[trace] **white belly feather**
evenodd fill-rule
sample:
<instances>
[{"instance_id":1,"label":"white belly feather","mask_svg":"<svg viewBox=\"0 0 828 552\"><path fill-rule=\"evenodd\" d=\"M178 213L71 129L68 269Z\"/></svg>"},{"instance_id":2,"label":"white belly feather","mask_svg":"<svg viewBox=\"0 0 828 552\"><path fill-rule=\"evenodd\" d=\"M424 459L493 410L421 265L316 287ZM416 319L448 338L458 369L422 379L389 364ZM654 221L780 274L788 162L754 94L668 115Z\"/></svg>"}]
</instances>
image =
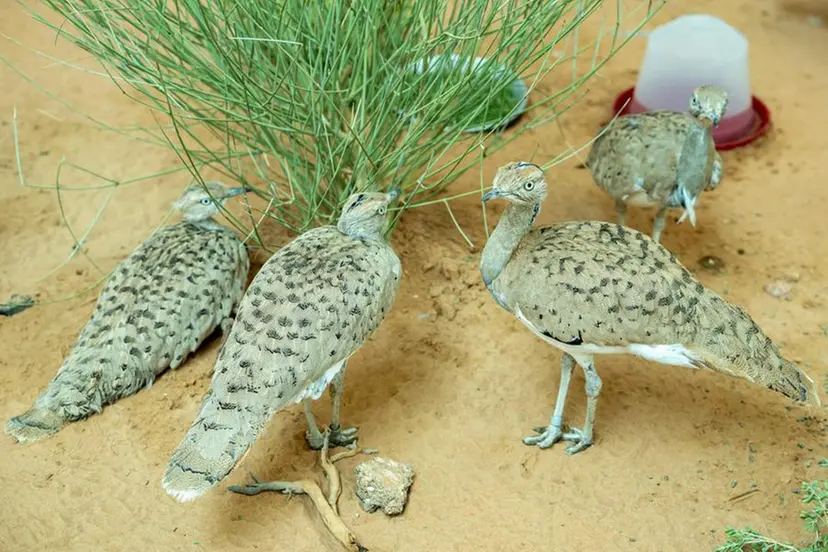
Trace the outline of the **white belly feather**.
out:
<instances>
[{"instance_id":1,"label":"white belly feather","mask_svg":"<svg viewBox=\"0 0 828 552\"><path fill-rule=\"evenodd\" d=\"M519 307L515 307L515 316L535 334L548 343L575 357L590 356L596 354L631 354L651 361L690 368L700 368L703 359L680 344L660 344L656 345L632 344L625 346L604 346L586 343L578 345L572 345L560 342L545 335L524 316Z\"/></svg>"},{"instance_id":2,"label":"white belly feather","mask_svg":"<svg viewBox=\"0 0 828 552\"><path fill-rule=\"evenodd\" d=\"M346 358L329 367L321 377L309 384L303 389L293 398L293 402L300 403L304 400L310 398L317 401L322 395L330 383L334 378L343 368L348 358Z\"/></svg>"},{"instance_id":3,"label":"white belly feather","mask_svg":"<svg viewBox=\"0 0 828 552\"><path fill-rule=\"evenodd\" d=\"M628 205L636 207L652 207L656 206L660 203L652 198L646 193L648 192L642 190L634 192L623 197L622 200Z\"/></svg>"}]
</instances>

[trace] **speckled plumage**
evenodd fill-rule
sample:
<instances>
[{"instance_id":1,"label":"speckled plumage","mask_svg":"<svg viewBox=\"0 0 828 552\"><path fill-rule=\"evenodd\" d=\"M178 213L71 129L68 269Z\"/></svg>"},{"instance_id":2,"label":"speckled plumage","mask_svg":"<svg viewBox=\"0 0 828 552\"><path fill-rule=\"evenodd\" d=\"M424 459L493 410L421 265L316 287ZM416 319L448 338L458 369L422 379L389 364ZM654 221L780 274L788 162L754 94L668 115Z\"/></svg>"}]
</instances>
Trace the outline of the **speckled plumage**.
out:
<instances>
[{"instance_id":1,"label":"speckled plumage","mask_svg":"<svg viewBox=\"0 0 828 552\"><path fill-rule=\"evenodd\" d=\"M353 195L344 207L338 226L313 229L296 238L271 257L254 279L241 303L235 323L219 356L210 389L194 422L173 455L163 479L163 485L167 492L181 501L192 500L207 491L227 475L246 452L277 410L302 401L309 416L309 436L320 435L308 408L308 399L319 397L330 382L335 393L332 435L345 433L342 444L354 440L339 428L339 400L345 363L378 327L391 307L401 278L401 262L382 236L390 194L373 193Z\"/></svg>"},{"instance_id":2,"label":"speckled plumage","mask_svg":"<svg viewBox=\"0 0 828 552\"><path fill-rule=\"evenodd\" d=\"M500 169L488 198L503 197L511 201L485 248L480 265L483 279L496 301L544 340L565 352L558 401L550 426L541 429L541 435L527 438L526 443L549 446L561 438L576 442L570 452L579 451L592 443L592 424L601 383L593 364L594 353L629 353L663 363L695 368L705 368L748 379L799 401L820 404L816 389L810 378L785 358L745 311L729 303L697 281L669 251L640 232L607 222L570 222L547 227L531 227L547 189L541 170L527 163L512 163ZM561 432L563 405L571 371L576 361L585 371L589 402L587 420L583 431Z\"/></svg>"},{"instance_id":3,"label":"speckled plumage","mask_svg":"<svg viewBox=\"0 0 828 552\"><path fill-rule=\"evenodd\" d=\"M619 224L624 224L627 205L657 208L652 237L658 242L664 226L664 218L668 209L683 208L687 217L695 224L694 206L702 191L715 189L720 183L723 170L721 157L716 151L711 129L716 126L726 110L727 94L720 88L704 86L696 90L690 102L690 114L667 111L655 111L618 117L594 142L586 163L597 185L611 196L615 201ZM691 152L686 147L688 137L697 142ZM685 157L683 166L679 160Z\"/></svg>"},{"instance_id":4,"label":"speckled plumage","mask_svg":"<svg viewBox=\"0 0 828 552\"><path fill-rule=\"evenodd\" d=\"M155 377L168 368L176 369L219 326L228 328L232 312L241 299L249 268L249 260L245 246L234 233L211 219L218 211L213 199L223 202L230 196L243 192L242 188L230 189L218 182L209 182L207 194L200 184L190 186L176 203L186 220L156 231L115 269L103 288L91 317L55 376L30 410L8 421L6 431L20 442L37 440L57 432L65 423L82 419L101 411L103 407L151 385Z\"/></svg>"}]
</instances>

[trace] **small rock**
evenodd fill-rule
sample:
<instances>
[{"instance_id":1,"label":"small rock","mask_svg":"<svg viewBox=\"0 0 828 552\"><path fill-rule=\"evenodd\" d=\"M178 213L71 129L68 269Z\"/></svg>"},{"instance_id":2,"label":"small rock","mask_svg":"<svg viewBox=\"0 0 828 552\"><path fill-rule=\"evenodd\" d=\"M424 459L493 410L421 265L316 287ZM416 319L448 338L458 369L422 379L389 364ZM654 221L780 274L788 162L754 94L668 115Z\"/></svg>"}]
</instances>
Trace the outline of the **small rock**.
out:
<instances>
[{"instance_id":1,"label":"small rock","mask_svg":"<svg viewBox=\"0 0 828 552\"><path fill-rule=\"evenodd\" d=\"M719 257L711 255L707 255L700 258L697 262L700 267L706 270L712 271L717 273L722 271L725 267L725 262Z\"/></svg>"},{"instance_id":2,"label":"small rock","mask_svg":"<svg viewBox=\"0 0 828 552\"><path fill-rule=\"evenodd\" d=\"M380 457L376 457L358 464L355 469L356 479L356 493L362 509L371 514L380 508L388 516L400 514L404 509L407 499L409 488L413 482L414 474L413 468L409 465Z\"/></svg>"},{"instance_id":3,"label":"small rock","mask_svg":"<svg viewBox=\"0 0 828 552\"><path fill-rule=\"evenodd\" d=\"M782 280L791 283L795 283L799 282L801 278L801 273L794 271L787 271L782 274Z\"/></svg>"},{"instance_id":4,"label":"small rock","mask_svg":"<svg viewBox=\"0 0 828 552\"><path fill-rule=\"evenodd\" d=\"M766 284L764 288L765 292L774 297L786 300L791 300L791 296L793 289L792 283L781 281Z\"/></svg>"}]
</instances>

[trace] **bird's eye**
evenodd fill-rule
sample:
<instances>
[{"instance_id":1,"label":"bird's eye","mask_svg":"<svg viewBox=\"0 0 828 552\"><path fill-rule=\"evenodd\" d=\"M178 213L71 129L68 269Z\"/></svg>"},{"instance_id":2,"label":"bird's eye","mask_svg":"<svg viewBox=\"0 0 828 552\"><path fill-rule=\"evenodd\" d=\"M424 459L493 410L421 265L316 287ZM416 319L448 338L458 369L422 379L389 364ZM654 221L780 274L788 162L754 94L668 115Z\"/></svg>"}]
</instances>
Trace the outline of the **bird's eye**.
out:
<instances>
[{"instance_id":1,"label":"bird's eye","mask_svg":"<svg viewBox=\"0 0 828 552\"><path fill-rule=\"evenodd\" d=\"M199 202L203 205L210 205L212 202L210 198L202 198Z\"/></svg>"},{"instance_id":2,"label":"bird's eye","mask_svg":"<svg viewBox=\"0 0 828 552\"><path fill-rule=\"evenodd\" d=\"M378 208L378 214L381 215L385 215L387 210L385 206Z\"/></svg>"},{"instance_id":3,"label":"bird's eye","mask_svg":"<svg viewBox=\"0 0 828 552\"><path fill-rule=\"evenodd\" d=\"M534 182L532 181L528 181L524 183L524 186L523 186L526 191L530 191L532 190L534 186Z\"/></svg>"}]
</instances>

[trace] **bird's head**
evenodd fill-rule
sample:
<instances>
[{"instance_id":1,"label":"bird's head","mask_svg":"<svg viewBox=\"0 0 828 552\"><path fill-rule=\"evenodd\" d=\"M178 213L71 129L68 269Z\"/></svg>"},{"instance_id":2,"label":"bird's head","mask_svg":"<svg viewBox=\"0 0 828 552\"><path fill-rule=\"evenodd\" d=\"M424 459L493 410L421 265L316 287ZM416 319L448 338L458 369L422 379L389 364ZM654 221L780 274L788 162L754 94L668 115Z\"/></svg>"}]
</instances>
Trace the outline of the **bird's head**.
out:
<instances>
[{"instance_id":1,"label":"bird's head","mask_svg":"<svg viewBox=\"0 0 828 552\"><path fill-rule=\"evenodd\" d=\"M400 190L396 189L388 193L374 192L362 192L351 195L346 201L339 219L337 227L342 232L353 237L374 238L378 237L383 233L387 220L388 205L400 195Z\"/></svg>"},{"instance_id":2,"label":"bird's head","mask_svg":"<svg viewBox=\"0 0 828 552\"><path fill-rule=\"evenodd\" d=\"M689 108L690 114L694 117L701 119L707 119L711 121L714 127L718 125L726 112L728 101L728 95L726 91L721 88L711 85L704 85L695 89L690 100Z\"/></svg>"},{"instance_id":3,"label":"bird's head","mask_svg":"<svg viewBox=\"0 0 828 552\"><path fill-rule=\"evenodd\" d=\"M542 203L547 194L547 186L542 169L537 165L526 162L512 162L499 168L493 180L493 188L482 197L484 202L497 198L503 198L515 203L534 205Z\"/></svg>"},{"instance_id":4,"label":"bird's head","mask_svg":"<svg viewBox=\"0 0 828 552\"><path fill-rule=\"evenodd\" d=\"M184 219L190 222L204 221L217 215L228 199L234 196L245 193L250 190L245 187L230 187L218 181L206 181L203 185L199 183L194 183L188 186L180 198L173 204L173 208L181 212Z\"/></svg>"}]
</instances>

